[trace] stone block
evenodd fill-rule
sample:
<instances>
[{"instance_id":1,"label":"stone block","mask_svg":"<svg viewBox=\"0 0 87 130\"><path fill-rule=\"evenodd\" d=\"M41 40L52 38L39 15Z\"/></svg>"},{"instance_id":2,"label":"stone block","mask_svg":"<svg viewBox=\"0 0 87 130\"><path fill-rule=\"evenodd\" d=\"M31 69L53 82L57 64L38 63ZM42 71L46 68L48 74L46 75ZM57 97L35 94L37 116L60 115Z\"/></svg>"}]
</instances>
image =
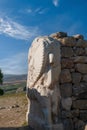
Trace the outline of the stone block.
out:
<instances>
[{"instance_id":1,"label":"stone block","mask_svg":"<svg viewBox=\"0 0 87 130\"><path fill-rule=\"evenodd\" d=\"M57 39L61 42L61 46L63 46L72 47L76 45L76 39L73 37L65 37L61 39Z\"/></svg>"},{"instance_id":2,"label":"stone block","mask_svg":"<svg viewBox=\"0 0 87 130\"><path fill-rule=\"evenodd\" d=\"M68 110L70 110L72 105L72 98L68 97L70 98L62 98L61 102L62 104L63 109Z\"/></svg>"},{"instance_id":3,"label":"stone block","mask_svg":"<svg viewBox=\"0 0 87 130\"><path fill-rule=\"evenodd\" d=\"M83 76L83 81L87 82L87 74L86 74L84 75Z\"/></svg>"},{"instance_id":4,"label":"stone block","mask_svg":"<svg viewBox=\"0 0 87 130\"><path fill-rule=\"evenodd\" d=\"M73 123L72 119L68 119L68 118L64 120L64 130L74 130Z\"/></svg>"},{"instance_id":5,"label":"stone block","mask_svg":"<svg viewBox=\"0 0 87 130\"><path fill-rule=\"evenodd\" d=\"M76 40L82 39L83 41L84 37L85 36L78 34L73 36Z\"/></svg>"},{"instance_id":6,"label":"stone block","mask_svg":"<svg viewBox=\"0 0 87 130\"><path fill-rule=\"evenodd\" d=\"M73 72L71 75L72 79L72 83L76 84L79 83L80 83L82 75L81 77L81 73Z\"/></svg>"},{"instance_id":7,"label":"stone block","mask_svg":"<svg viewBox=\"0 0 87 130\"><path fill-rule=\"evenodd\" d=\"M74 55L73 49L70 47L62 47L61 50L61 56L66 58L71 57Z\"/></svg>"},{"instance_id":8,"label":"stone block","mask_svg":"<svg viewBox=\"0 0 87 130\"><path fill-rule=\"evenodd\" d=\"M73 55L78 56L80 56L85 54L85 49L83 48L77 47L73 47L74 52L75 54Z\"/></svg>"},{"instance_id":9,"label":"stone block","mask_svg":"<svg viewBox=\"0 0 87 130\"><path fill-rule=\"evenodd\" d=\"M80 119L84 121L87 121L87 110L81 110L80 113Z\"/></svg>"},{"instance_id":10,"label":"stone block","mask_svg":"<svg viewBox=\"0 0 87 130\"><path fill-rule=\"evenodd\" d=\"M87 40L84 40L80 39L76 42L76 46L79 47L86 48L87 46Z\"/></svg>"},{"instance_id":11,"label":"stone block","mask_svg":"<svg viewBox=\"0 0 87 130\"><path fill-rule=\"evenodd\" d=\"M83 93L86 92L87 92L87 83L81 82L83 83L73 85L73 95L78 96ZM85 96L85 95L84 94L84 96Z\"/></svg>"},{"instance_id":12,"label":"stone block","mask_svg":"<svg viewBox=\"0 0 87 130\"><path fill-rule=\"evenodd\" d=\"M61 71L60 78L60 83L68 83L72 81L71 75L69 70L67 69L65 69Z\"/></svg>"},{"instance_id":13,"label":"stone block","mask_svg":"<svg viewBox=\"0 0 87 130\"><path fill-rule=\"evenodd\" d=\"M73 58L72 59L75 64L76 63L87 63L87 56L77 56Z\"/></svg>"},{"instance_id":14,"label":"stone block","mask_svg":"<svg viewBox=\"0 0 87 130\"><path fill-rule=\"evenodd\" d=\"M61 96L64 97L68 97L72 96L72 84L71 83L67 83L65 84L61 84L60 86Z\"/></svg>"},{"instance_id":15,"label":"stone block","mask_svg":"<svg viewBox=\"0 0 87 130\"><path fill-rule=\"evenodd\" d=\"M63 32L56 32L58 33L54 33L50 35L52 37L57 39L65 37L67 37L67 33Z\"/></svg>"},{"instance_id":16,"label":"stone block","mask_svg":"<svg viewBox=\"0 0 87 130\"><path fill-rule=\"evenodd\" d=\"M61 114L62 118L66 119L64 118L70 118L79 117L79 110L77 109L73 110L67 111L62 111L62 116Z\"/></svg>"},{"instance_id":17,"label":"stone block","mask_svg":"<svg viewBox=\"0 0 87 130\"><path fill-rule=\"evenodd\" d=\"M79 109L83 109L81 110L85 109L83 110L87 109L87 100L76 100L75 102L74 100L72 104L73 108Z\"/></svg>"},{"instance_id":18,"label":"stone block","mask_svg":"<svg viewBox=\"0 0 87 130\"><path fill-rule=\"evenodd\" d=\"M61 58L61 68L64 69L70 69L74 67L74 64L72 59L63 58L62 60Z\"/></svg>"},{"instance_id":19,"label":"stone block","mask_svg":"<svg viewBox=\"0 0 87 130\"><path fill-rule=\"evenodd\" d=\"M80 63L76 64L75 68L76 66L76 71L81 72L79 73L87 74L87 64L81 63Z\"/></svg>"}]
</instances>

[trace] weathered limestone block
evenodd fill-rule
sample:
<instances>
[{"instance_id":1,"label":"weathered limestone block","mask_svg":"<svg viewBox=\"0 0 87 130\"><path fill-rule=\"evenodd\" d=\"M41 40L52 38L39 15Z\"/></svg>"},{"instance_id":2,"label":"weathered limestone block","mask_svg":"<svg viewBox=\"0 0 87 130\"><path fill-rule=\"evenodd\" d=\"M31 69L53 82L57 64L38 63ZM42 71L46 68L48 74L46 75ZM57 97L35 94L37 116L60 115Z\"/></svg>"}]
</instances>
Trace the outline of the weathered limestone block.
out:
<instances>
[{"instance_id":1,"label":"weathered limestone block","mask_svg":"<svg viewBox=\"0 0 87 130\"><path fill-rule=\"evenodd\" d=\"M63 32L56 32L58 33L51 34L50 37L56 38L56 39L60 38L67 37L67 33Z\"/></svg>"},{"instance_id":2,"label":"weathered limestone block","mask_svg":"<svg viewBox=\"0 0 87 130\"><path fill-rule=\"evenodd\" d=\"M80 119L84 121L87 121L87 110L81 110L80 113Z\"/></svg>"},{"instance_id":3,"label":"weathered limestone block","mask_svg":"<svg viewBox=\"0 0 87 130\"><path fill-rule=\"evenodd\" d=\"M68 83L64 84L61 84L60 86L61 96L64 97L68 97L72 96L72 84Z\"/></svg>"},{"instance_id":4,"label":"weathered limestone block","mask_svg":"<svg viewBox=\"0 0 87 130\"><path fill-rule=\"evenodd\" d=\"M86 74L84 75L83 76L83 81L87 82L87 74Z\"/></svg>"},{"instance_id":5,"label":"weathered limestone block","mask_svg":"<svg viewBox=\"0 0 87 130\"><path fill-rule=\"evenodd\" d=\"M62 58L61 61L61 68L64 69L70 69L74 67L74 64L72 59Z\"/></svg>"},{"instance_id":6,"label":"weathered limestone block","mask_svg":"<svg viewBox=\"0 0 87 130\"><path fill-rule=\"evenodd\" d=\"M62 118L70 118L79 117L79 109L73 109L75 110L66 111L62 111L62 116L61 114Z\"/></svg>"},{"instance_id":7,"label":"weathered limestone block","mask_svg":"<svg viewBox=\"0 0 87 130\"><path fill-rule=\"evenodd\" d=\"M83 48L77 47L73 47L73 49L76 57L77 56L81 56L85 55L85 49Z\"/></svg>"},{"instance_id":8,"label":"weathered limestone block","mask_svg":"<svg viewBox=\"0 0 87 130\"><path fill-rule=\"evenodd\" d=\"M68 83L72 81L71 75L69 70L67 69L65 69L61 71L60 78L60 83Z\"/></svg>"},{"instance_id":9,"label":"weathered limestone block","mask_svg":"<svg viewBox=\"0 0 87 130\"><path fill-rule=\"evenodd\" d=\"M87 47L85 47L84 49L85 51L86 56L87 54Z\"/></svg>"},{"instance_id":10,"label":"weathered limestone block","mask_svg":"<svg viewBox=\"0 0 87 130\"><path fill-rule=\"evenodd\" d=\"M87 46L87 40L84 40L80 39L76 42L76 46L79 47L86 48Z\"/></svg>"},{"instance_id":11,"label":"weathered limestone block","mask_svg":"<svg viewBox=\"0 0 87 130\"><path fill-rule=\"evenodd\" d=\"M83 110L87 109L87 100L76 100L75 102L74 100L72 104L73 108L80 109L85 109Z\"/></svg>"},{"instance_id":12,"label":"weathered limestone block","mask_svg":"<svg viewBox=\"0 0 87 130\"><path fill-rule=\"evenodd\" d=\"M74 123L75 127L74 125L75 129L76 130L85 130L85 125L84 121L76 119L75 118L76 121Z\"/></svg>"},{"instance_id":13,"label":"weathered limestone block","mask_svg":"<svg viewBox=\"0 0 87 130\"><path fill-rule=\"evenodd\" d=\"M61 38L57 40L61 42L61 46L63 46L72 47L76 45L76 39L73 37L66 37L62 38L61 40Z\"/></svg>"},{"instance_id":14,"label":"weathered limestone block","mask_svg":"<svg viewBox=\"0 0 87 130\"><path fill-rule=\"evenodd\" d=\"M68 119L68 118L64 120L64 130L74 130L74 125L72 119Z\"/></svg>"},{"instance_id":15,"label":"weathered limestone block","mask_svg":"<svg viewBox=\"0 0 87 130\"><path fill-rule=\"evenodd\" d=\"M68 97L69 98L62 98L62 101L61 101L63 109L68 110L70 110L72 105L72 98Z\"/></svg>"},{"instance_id":16,"label":"weathered limestone block","mask_svg":"<svg viewBox=\"0 0 87 130\"><path fill-rule=\"evenodd\" d=\"M76 63L76 71L81 72L79 73L87 74L87 64L82 63L78 63L77 65Z\"/></svg>"},{"instance_id":17,"label":"weathered limestone block","mask_svg":"<svg viewBox=\"0 0 87 130\"><path fill-rule=\"evenodd\" d=\"M76 84L80 83L81 79L81 77L82 77L80 73L74 72L73 72L71 76L72 76L72 83Z\"/></svg>"},{"instance_id":18,"label":"weathered limestone block","mask_svg":"<svg viewBox=\"0 0 87 130\"><path fill-rule=\"evenodd\" d=\"M84 37L85 36L78 34L77 34L73 36L76 40L82 39L83 41Z\"/></svg>"},{"instance_id":19,"label":"weathered limestone block","mask_svg":"<svg viewBox=\"0 0 87 130\"><path fill-rule=\"evenodd\" d=\"M59 86L59 76L61 71L60 56L60 42L59 44L58 40L54 39L51 37L39 37L34 40L30 49L29 48L28 63L28 68L27 87L27 93L28 101L30 102L28 105L28 110L27 114L28 124L33 128L36 130L56 130L59 128L61 129L59 130L63 130L63 125L59 122L60 108L60 100L61 98Z\"/></svg>"},{"instance_id":20,"label":"weathered limestone block","mask_svg":"<svg viewBox=\"0 0 87 130\"><path fill-rule=\"evenodd\" d=\"M73 49L70 47L62 47L61 50L61 56L66 58L71 57L74 55Z\"/></svg>"},{"instance_id":21,"label":"weathered limestone block","mask_svg":"<svg viewBox=\"0 0 87 130\"><path fill-rule=\"evenodd\" d=\"M87 56L75 56L77 57L73 57L72 59L74 63L87 63Z\"/></svg>"},{"instance_id":22,"label":"weathered limestone block","mask_svg":"<svg viewBox=\"0 0 87 130\"><path fill-rule=\"evenodd\" d=\"M73 95L78 96L83 93L86 92L87 92L87 83L81 82L83 83L73 85ZM84 94L84 96L85 96L85 95Z\"/></svg>"}]
</instances>

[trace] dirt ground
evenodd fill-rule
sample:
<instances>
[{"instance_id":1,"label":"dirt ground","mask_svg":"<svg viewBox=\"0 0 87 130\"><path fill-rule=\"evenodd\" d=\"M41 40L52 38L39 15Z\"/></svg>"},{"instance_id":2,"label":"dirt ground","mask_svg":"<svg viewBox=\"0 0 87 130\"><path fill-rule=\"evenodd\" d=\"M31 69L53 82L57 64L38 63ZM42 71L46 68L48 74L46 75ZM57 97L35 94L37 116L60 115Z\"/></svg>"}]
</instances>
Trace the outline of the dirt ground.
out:
<instances>
[{"instance_id":1,"label":"dirt ground","mask_svg":"<svg viewBox=\"0 0 87 130\"><path fill-rule=\"evenodd\" d=\"M18 94L7 94L9 95L0 96L0 128L2 127L6 128L4 127L18 127L25 126L26 124L26 120L27 104L27 99L25 93L20 93Z\"/></svg>"}]
</instances>

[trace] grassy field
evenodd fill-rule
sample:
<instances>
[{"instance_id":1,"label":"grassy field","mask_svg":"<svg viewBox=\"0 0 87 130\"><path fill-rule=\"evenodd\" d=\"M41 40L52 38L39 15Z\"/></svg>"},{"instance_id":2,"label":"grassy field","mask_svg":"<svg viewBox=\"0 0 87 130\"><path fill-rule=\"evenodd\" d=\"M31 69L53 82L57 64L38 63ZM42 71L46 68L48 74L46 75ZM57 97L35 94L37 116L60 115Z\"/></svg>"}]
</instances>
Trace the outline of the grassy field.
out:
<instances>
[{"instance_id":1,"label":"grassy field","mask_svg":"<svg viewBox=\"0 0 87 130\"><path fill-rule=\"evenodd\" d=\"M8 93L15 93L16 92L18 88L22 88L26 87L26 82L20 82L22 83L9 84L2 85L0 88L2 88L4 90L5 94Z\"/></svg>"}]
</instances>

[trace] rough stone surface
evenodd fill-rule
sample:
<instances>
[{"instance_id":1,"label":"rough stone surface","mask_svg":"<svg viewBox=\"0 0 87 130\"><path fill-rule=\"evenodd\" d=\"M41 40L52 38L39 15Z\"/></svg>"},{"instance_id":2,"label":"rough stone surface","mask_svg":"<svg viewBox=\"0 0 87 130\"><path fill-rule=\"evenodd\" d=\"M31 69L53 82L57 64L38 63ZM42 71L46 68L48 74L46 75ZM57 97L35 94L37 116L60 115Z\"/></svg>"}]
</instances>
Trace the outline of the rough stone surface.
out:
<instances>
[{"instance_id":1,"label":"rough stone surface","mask_svg":"<svg viewBox=\"0 0 87 130\"><path fill-rule=\"evenodd\" d=\"M76 63L87 63L87 56L77 56L73 58L72 59L75 64Z\"/></svg>"},{"instance_id":2,"label":"rough stone surface","mask_svg":"<svg viewBox=\"0 0 87 130\"><path fill-rule=\"evenodd\" d=\"M82 110L80 112L80 119L84 121L87 121L87 111L85 110L86 111Z\"/></svg>"},{"instance_id":3,"label":"rough stone surface","mask_svg":"<svg viewBox=\"0 0 87 130\"><path fill-rule=\"evenodd\" d=\"M73 73L72 74L72 83L76 84L80 83L81 79L81 77L82 77L80 73L75 72Z\"/></svg>"},{"instance_id":4,"label":"rough stone surface","mask_svg":"<svg viewBox=\"0 0 87 130\"><path fill-rule=\"evenodd\" d=\"M51 130L54 124L59 124L58 120L60 109L60 101L61 95L60 97L59 82L59 76L61 71L60 56L60 43L56 40L51 37L39 37L34 40L30 49L29 48L28 63L29 70L28 68L27 88L27 96L30 103L28 107L27 117L28 121L28 124L33 128L35 128L35 130L43 129L43 127L48 126L49 130ZM54 130L56 130L55 128Z\"/></svg>"},{"instance_id":5,"label":"rough stone surface","mask_svg":"<svg viewBox=\"0 0 87 130\"><path fill-rule=\"evenodd\" d=\"M74 52L74 56L82 56L86 53L84 48L76 47L78 48L74 47L73 48Z\"/></svg>"},{"instance_id":6,"label":"rough stone surface","mask_svg":"<svg viewBox=\"0 0 87 130\"><path fill-rule=\"evenodd\" d=\"M79 47L86 48L87 46L87 40L84 40L80 39L76 42L76 46Z\"/></svg>"},{"instance_id":7,"label":"rough stone surface","mask_svg":"<svg viewBox=\"0 0 87 130\"><path fill-rule=\"evenodd\" d=\"M67 37L67 33L63 32L59 32L55 33L50 35L50 36L57 39L60 38Z\"/></svg>"},{"instance_id":8,"label":"rough stone surface","mask_svg":"<svg viewBox=\"0 0 87 130\"><path fill-rule=\"evenodd\" d=\"M83 81L87 82L87 74L86 74L84 75L83 76Z\"/></svg>"},{"instance_id":9,"label":"rough stone surface","mask_svg":"<svg viewBox=\"0 0 87 130\"><path fill-rule=\"evenodd\" d=\"M68 83L64 84L61 84L60 86L61 96L66 98L67 97L73 96L72 95L72 84Z\"/></svg>"},{"instance_id":10,"label":"rough stone surface","mask_svg":"<svg viewBox=\"0 0 87 130\"><path fill-rule=\"evenodd\" d=\"M71 108L72 103L72 99L70 98L62 98L62 105L63 109L68 110L72 109Z\"/></svg>"},{"instance_id":11,"label":"rough stone surface","mask_svg":"<svg viewBox=\"0 0 87 130\"><path fill-rule=\"evenodd\" d=\"M87 83L83 83L85 82L82 83L73 85L73 95L78 96L83 93L86 92L87 92ZM84 96L85 96L85 95L84 94Z\"/></svg>"},{"instance_id":12,"label":"rough stone surface","mask_svg":"<svg viewBox=\"0 0 87 130\"><path fill-rule=\"evenodd\" d=\"M68 57L72 57L74 54L73 49L70 47L62 47L61 52L61 56L67 58Z\"/></svg>"},{"instance_id":13,"label":"rough stone surface","mask_svg":"<svg viewBox=\"0 0 87 130\"><path fill-rule=\"evenodd\" d=\"M79 63L77 64L76 65L76 71L80 72L81 73L86 74L87 72L87 64L83 64Z\"/></svg>"},{"instance_id":14,"label":"rough stone surface","mask_svg":"<svg viewBox=\"0 0 87 130\"><path fill-rule=\"evenodd\" d=\"M75 100L77 101L73 101L73 108L80 109L87 109L87 100Z\"/></svg>"},{"instance_id":15,"label":"rough stone surface","mask_svg":"<svg viewBox=\"0 0 87 130\"><path fill-rule=\"evenodd\" d=\"M61 71L60 78L60 83L68 83L72 81L70 71L67 69L65 69Z\"/></svg>"},{"instance_id":16,"label":"rough stone surface","mask_svg":"<svg viewBox=\"0 0 87 130\"><path fill-rule=\"evenodd\" d=\"M84 37L85 36L78 34L73 36L76 40L82 39L83 41Z\"/></svg>"},{"instance_id":17,"label":"rough stone surface","mask_svg":"<svg viewBox=\"0 0 87 130\"><path fill-rule=\"evenodd\" d=\"M61 47L62 46L72 47L76 45L76 39L73 37L64 37L66 38L58 39L61 43Z\"/></svg>"},{"instance_id":18,"label":"rough stone surface","mask_svg":"<svg viewBox=\"0 0 87 130\"><path fill-rule=\"evenodd\" d=\"M61 65L62 69L70 69L74 67L74 65L73 60L65 58L64 57L61 61Z\"/></svg>"}]
</instances>

